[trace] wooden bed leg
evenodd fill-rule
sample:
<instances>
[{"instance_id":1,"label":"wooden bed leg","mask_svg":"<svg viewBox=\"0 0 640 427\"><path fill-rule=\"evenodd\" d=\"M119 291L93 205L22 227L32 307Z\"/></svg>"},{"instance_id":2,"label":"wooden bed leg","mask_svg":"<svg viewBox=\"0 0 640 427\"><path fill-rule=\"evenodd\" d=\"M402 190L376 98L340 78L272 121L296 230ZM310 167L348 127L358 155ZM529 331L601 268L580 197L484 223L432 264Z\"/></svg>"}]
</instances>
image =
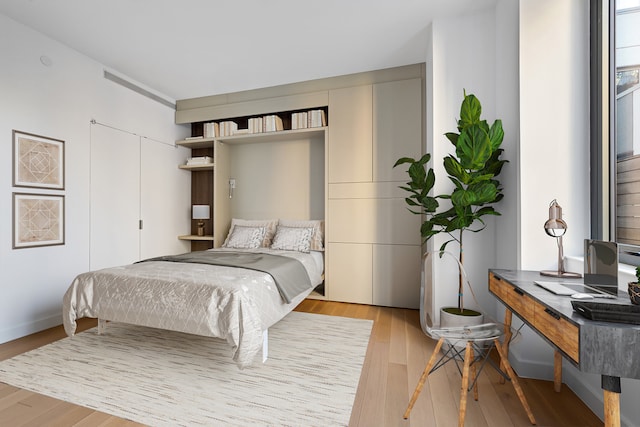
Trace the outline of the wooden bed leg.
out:
<instances>
[{"instance_id":1,"label":"wooden bed leg","mask_svg":"<svg viewBox=\"0 0 640 427\"><path fill-rule=\"evenodd\" d=\"M264 364L267 360L268 356L268 330L264 330L266 331L263 331L263 342L262 353L263 353L262 357L262 361Z\"/></svg>"},{"instance_id":2,"label":"wooden bed leg","mask_svg":"<svg viewBox=\"0 0 640 427\"><path fill-rule=\"evenodd\" d=\"M103 319L98 319L98 334L100 335L104 333L106 329L106 325L107 321Z\"/></svg>"}]
</instances>

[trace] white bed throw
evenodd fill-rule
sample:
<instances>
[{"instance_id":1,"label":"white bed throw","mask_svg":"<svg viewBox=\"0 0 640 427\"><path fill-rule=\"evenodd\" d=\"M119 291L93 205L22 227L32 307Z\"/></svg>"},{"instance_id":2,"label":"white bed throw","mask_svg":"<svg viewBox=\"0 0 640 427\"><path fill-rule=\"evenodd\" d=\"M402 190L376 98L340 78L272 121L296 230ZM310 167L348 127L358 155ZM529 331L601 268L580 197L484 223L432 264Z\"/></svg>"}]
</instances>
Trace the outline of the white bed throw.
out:
<instances>
[{"instance_id":1,"label":"white bed throw","mask_svg":"<svg viewBox=\"0 0 640 427\"><path fill-rule=\"evenodd\" d=\"M284 303L270 274L247 269L200 264L153 261L111 268L80 274L74 280L63 297L63 322L67 335L74 336L77 318L90 317L226 339L231 346L233 359L241 368L250 365L262 348L263 332L287 314L321 282L322 267L308 254L289 251L275 251L264 248L264 252L292 257L300 260L309 274L312 286L292 300L289 304Z\"/></svg>"}]
</instances>

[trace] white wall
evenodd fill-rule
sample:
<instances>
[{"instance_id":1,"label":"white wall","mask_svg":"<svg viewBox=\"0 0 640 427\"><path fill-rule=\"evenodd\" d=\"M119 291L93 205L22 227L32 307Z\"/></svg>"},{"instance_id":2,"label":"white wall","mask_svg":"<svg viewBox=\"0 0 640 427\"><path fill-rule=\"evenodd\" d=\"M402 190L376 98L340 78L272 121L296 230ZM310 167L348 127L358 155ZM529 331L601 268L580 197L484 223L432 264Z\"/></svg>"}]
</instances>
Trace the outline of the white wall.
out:
<instances>
[{"instance_id":1,"label":"white wall","mask_svg":"<svg viewBox=\"0 0 640 427\"><path fill-rule=\"evenodd\" d=\"M436 175L434 194L442 194L451 191L452 184L448 179L441 160L452 151L453 146L444 136L445 132L455 131L464 90L469 94L475 94L483 105L482 117L491 122L496 118L496 18L494 9L474 14L433 21L431 34L432 40L427 59L431 73L427 80L427 142L427 152L432 153L431 165ZM488 217L486 229L479 233L466 232L463 237L466 270L480 306L485 312L495 309L495 299L489 295L487 288L487 268L496 266L495 220ZM436 261L433 292L433 308L457 305L457 272L443 266L439 269ZM429 241L428 247L438 249L448 236L440 235ZM475 307L471 294L465 289L465 307ZM447 249L457 255L457 244L451 243ZM439 313L434 309L434 321L438 322ZM505 137L516 139L514 134Z\"/></svg>"},{"instance_id":2,"label":"white wall","mask_svg":"<svg viewBox=\"0 0 640 427\"><path fill-rule=\"evenodd\" d=\"M230 161L229 168L232 176L236 181L236 187L231 204L231 217L252 219L271 218L308 219L322 219L325 215L325 197L324 160L325 156L324 135L312 138L305 138L283 142L262 142L255 144L238 144L230 146Z\"/></svg>"},{"instance_id":3,"label":"white wall","mask_svg":"<svg viewBox=\"0 0 640 427\"><path fill-rule=\"evenodd\" d=\"M553 269L557 267L557 247L554 240L543 232L542 227L548 216L548 203L555 198L563 208L564 218L570 226L564 238L565 255L583 257L583 240L589 236L589 37L589 3L582 0L520 0L519 24L520 96L520 240L520 268L527 270ZM511 358L519 375L552 379L553 354L549 346L526 327L522 339L512 347ZM603 417L602 393L599 376L582 373L565 361L563 380L598 416ZM622 380L621 411L623 425L637 425L640 414L636 397L640 391L640 380ZM574 259L565 264L568 271L582 271L582 263Z\"/></svg>"},{"instance_id":4,"label":"white wall","mask_svg":"<svg viewBox=\"0 0 640 427\"><path fill-rule=\"evenodd\" d=\"M466 266L486 311L500 320L505 310L486 293L486 268L554 269L557 265L557 247L554 240L545 234L542 227L548 216L548 205L554 197L562 205L569 228L565 238L565 255L582 257L583 239L589 236L589 48L588 2L581 0L499 0L493 11L433 22L431 29L431 43L427 55L427 151L433 153L436 176L443 176L442 158L449 150L442 134L455 128L462 88L477 95L483 105L483 114L487 119L502 118L505 131L503 158L509 160L501 175L505 197L497 209L502 213L488 229L465 242ZM521 376L550 379L553 375L553 352L547 343L526 327L519 340L512 345L510 359ZM582 373L565 362L564 382L600 416L604 415L599 376ZM636 425L631 421L640 419L640 409L636 403L640 388L640 381L622 379L621 409L623 425ZM446 272L436 270L435 307L454 303L455 293L443 284L455 280L454 274L445 280ZM581 263L571 259L565 267L580 271ZM447 189L442 179L437 185L436 194ZM443 240L439 238L430 247L438 247Z\"/></svg>"},{"instance_id":5,"label":"white wall","mask_svg":"<svg viewBox=\"0 0 640 427\"><path fill-rule=\"evenodd\" d=\"M101 65L58 43L5 17L0 14L0 95L0 288L0 343L61 323L61 303L63 294L74 276L89 269L89 164L90 120L93 119L161 141L172 142L186 135L188 129L174 125L174 110L104 79ZM65 192L65 245L12 250L12 192L24 190L12 188L12 128L65 140L66 185ZM42 55L48 56L54 62L48 67L39 62Z\"/></svg>"}]
</instances>

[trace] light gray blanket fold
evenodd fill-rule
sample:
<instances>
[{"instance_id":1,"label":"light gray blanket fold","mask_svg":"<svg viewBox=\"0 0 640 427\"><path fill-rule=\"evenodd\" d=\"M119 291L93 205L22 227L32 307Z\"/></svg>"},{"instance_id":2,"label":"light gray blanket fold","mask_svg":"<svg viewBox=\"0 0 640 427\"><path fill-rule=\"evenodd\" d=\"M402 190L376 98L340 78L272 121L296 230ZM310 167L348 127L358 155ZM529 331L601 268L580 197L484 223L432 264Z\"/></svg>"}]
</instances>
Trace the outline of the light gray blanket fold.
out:
<instances>
[{"instance_id":1,"label":"light gray blanket fold","mask_svg":"<svg viewBox=\"0 0 640 427\"><path fill-rule=\"evenodd\" d=\"M138 262L159 261L206 264L244 268L264 272L271 275L283 300L288 303L302 292L308 290L311 286L311 281L302 263L295 259L278 255L261 253L197 251L178 255L157 257L140 261Z\"/></svg>"}]
</instances>

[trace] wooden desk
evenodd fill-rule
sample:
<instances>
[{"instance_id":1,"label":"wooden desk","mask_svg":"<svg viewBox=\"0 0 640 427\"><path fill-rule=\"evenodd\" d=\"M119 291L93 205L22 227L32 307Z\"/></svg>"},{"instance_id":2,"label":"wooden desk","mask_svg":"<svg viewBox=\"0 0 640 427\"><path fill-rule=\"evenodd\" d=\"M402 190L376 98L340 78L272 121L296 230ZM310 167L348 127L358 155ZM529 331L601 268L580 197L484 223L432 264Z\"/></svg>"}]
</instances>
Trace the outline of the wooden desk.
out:
<instances>
[{"instance_id":1,"label":"wooden desk","mask_svg":"<svg viewBox=\"0 0 640 427\"><path fill-rule=\"evenodd\" d=\"M562 356L566 358L581 371L601 375L604 394L604 415L606 427L620 427L619 397L621 392L620 378L629 378L640 379L640 353L637 349L640 338L640 326L617 323L591 321L573 311L570 297L556 295L534 284L535 280L568 282L572 280L539 276L539 272L531 271L501 270L493 269L489 271L489 289L507 308L505 315L505 350L508 351L512 313L514 313L555 348L554 367L554 385L558 392L562 382ZM629 295L619 292L617 300L605 300L622 304L630 304Z\"/></svg>"}]
</instances>

